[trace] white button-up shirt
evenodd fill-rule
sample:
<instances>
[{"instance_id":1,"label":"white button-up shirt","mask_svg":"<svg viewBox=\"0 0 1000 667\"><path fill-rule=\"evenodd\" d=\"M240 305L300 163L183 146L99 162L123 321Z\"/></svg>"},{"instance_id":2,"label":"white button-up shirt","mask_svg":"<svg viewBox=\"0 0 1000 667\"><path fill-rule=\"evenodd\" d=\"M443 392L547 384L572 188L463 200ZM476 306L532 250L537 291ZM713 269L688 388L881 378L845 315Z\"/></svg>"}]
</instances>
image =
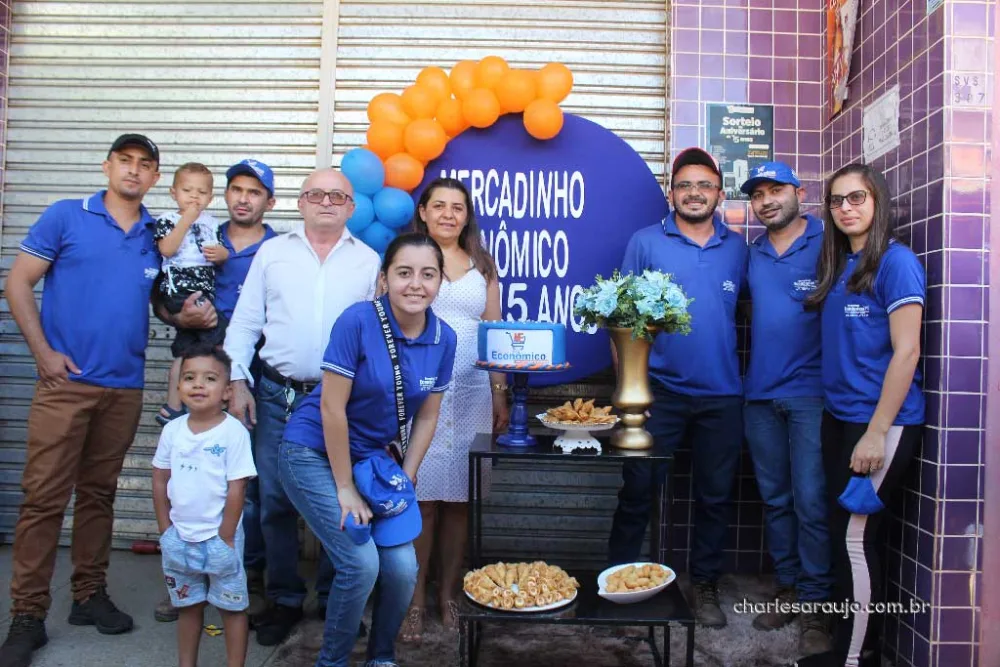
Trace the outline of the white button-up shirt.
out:
<instances>
[{"instance_id":1,"label":"white button-up shirt","mask_svg":"<svg viewBox=\"0 0 1000 667\"><path fill-rule=\"evenodd\" d=\"M261 334L267 339L260 353L261 359L287 378L303 382L317 382L323 374L320 367L334 322L347 307L357 302L374 299L380 266L379 254L344 230L341 238L322 262L304 234L304 226L300 223L294 230L266 241L260 247L251 264L225 337L224 349L233 361L232 379L252 381L249 370Z\"/></svg>"}]
</instances>

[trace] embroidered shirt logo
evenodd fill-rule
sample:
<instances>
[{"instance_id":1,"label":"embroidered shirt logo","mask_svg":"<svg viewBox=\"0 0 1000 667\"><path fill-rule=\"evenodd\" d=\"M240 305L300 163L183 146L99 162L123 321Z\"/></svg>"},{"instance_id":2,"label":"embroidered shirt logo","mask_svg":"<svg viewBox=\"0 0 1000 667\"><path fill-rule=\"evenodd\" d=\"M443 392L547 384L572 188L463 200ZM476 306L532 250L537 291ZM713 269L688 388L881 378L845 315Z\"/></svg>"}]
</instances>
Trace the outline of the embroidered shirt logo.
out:
<instances>
[{"instance_id":1,"label":"embroidered shirt logo","mask_svg":"<svg viewBox=\"0 0 1000 667\"><path fill-rule=\"evenodd\" d=\"M151 280L156 278L159 272L158 268L148 267L144 269L144 277Z\"/></svg>"},{"instance_id":2,"label":"embroidered shirt logo","mask_svg":"<svg viewBox=\"0 0 1000 667\"><path fill-rule=\"evenodd\" d=\"M208 447L204 448L204 451L217 457L221 457L221 456L227 449L215 443L212 447Z\"/></svg>"},{"instance_id":3,"label":"embroidered shirt logo","mask_svg":"<svg viewBox=\"0 0 1000 667\"><path fill-rule=\"evenodd\" d=\"M732 293L736 293L736 287L734 281L727 280L722 283L722 287L723 291Z\"/></svg>"},{"instance_id":4,"label":"embroidered shirt logo","mask_svg":"<svg viewBox=\"0 0 1000 667\"><path fill-rule=\"evenodd\" d=\"M866 305L852 304L845 304L844 311L845 317L852 318L867 318L869 315L870 307Z\"/></svg>"},{"instance_id":5,"label":"embroidered shirt logo","mask_svg":"<svg viewBox=\"0 0 1000 667\"><path fill-rule=\"evenodd\" d=\"M817 282L812 279L800 279L793 282L793 288L798 292L810 292L815 290L817 286Z\"/></svg>"},{"instance_id":6,"label":"embroidered shirt logo","mask_svg":"<svg viewBox=\"0 0 1000 667\"><path fill-rule=\"evenodd\" d=\"M420 380L420 391L429 391L433 389L437 380L437 376L433 377L425 377Z\"/></svg>"}]
</instances>

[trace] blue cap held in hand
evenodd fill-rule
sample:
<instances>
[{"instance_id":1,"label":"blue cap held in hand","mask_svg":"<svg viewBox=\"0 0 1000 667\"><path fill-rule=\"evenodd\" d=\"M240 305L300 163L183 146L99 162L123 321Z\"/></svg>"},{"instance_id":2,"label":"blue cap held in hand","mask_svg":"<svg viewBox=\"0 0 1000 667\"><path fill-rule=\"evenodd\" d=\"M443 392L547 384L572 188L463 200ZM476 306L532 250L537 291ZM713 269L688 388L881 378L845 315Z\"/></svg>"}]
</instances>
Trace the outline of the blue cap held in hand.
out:
<instances>
[{"instance_id":1,"label":"blue cap held in hand","mask_svg":"<svg viewBox=\"0 0 1000 667\"><path fill-rule=\"evenodd\" d=\"M421 534L422 521L414 488L409 478L400 466L387 455L376 454L355 464L352 469L356 488L368 504L374 515L370 523L372 538L377 546L386 547L398 546L412 541Z\"/></svg>"},{"instance_id":2,"label":"blue cap held in hand","mask_svg":"<svg viewBox=\"0 0 1000 667\"><path fill-rule=\"evenodd\" d=\"M867 515L876 513L884 509L884 505L878 496L871 479L867 476L860 476L854 475L850 480L844 492L839 496L838 501L843 508L854 514Z\"/></svg>"},{"instance_id":3,"label":"blue cap held in hand","mask_svg":"<svg viewBox=\"0 0 1000 667\"><path fill-rule=\"evenodd\" d=\"M270 167L262 162L252 159L244 159L244 160L230 167L226 172L227 184L236 176L241 175L247 175L257 179L267 190L270 196L274 197L274 174Z\"/></svg>"},{"instance_id":4,"label":"blue cap held in hand","mask_svg":"<svg viewBox=\"0 0 1000 667\"><path fill-rule=\"evenodd\" d=\"M782 162L773 161L764 163L755 168L750 174L749 178L741 185L741 191L746 194L750 195L758 184L765 182L771 182L794 185L797 188L802 186L794 170L790 166Z\"/></svg>"},{"instance_id":5,"label":"blue cap held in hand","mask_svg":"<svg viewBox=\"0 0 1000 667\"><path fill-rule=\"evenodd\" d=\"M366 544L371 537L371 525L360 524L355 519L354 514L348 514L345 520L344 529L355 544L360 545Z\"/></svg>"}]
</instances>

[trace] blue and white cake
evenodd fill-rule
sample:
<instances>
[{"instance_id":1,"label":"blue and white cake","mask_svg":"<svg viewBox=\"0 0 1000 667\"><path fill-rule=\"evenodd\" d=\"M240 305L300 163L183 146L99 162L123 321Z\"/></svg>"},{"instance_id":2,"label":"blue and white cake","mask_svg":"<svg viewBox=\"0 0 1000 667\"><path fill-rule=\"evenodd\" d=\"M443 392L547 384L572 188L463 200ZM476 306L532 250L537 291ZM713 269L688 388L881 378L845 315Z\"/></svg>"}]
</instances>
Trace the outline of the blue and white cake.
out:
<instances>
[{"instance_id":1,"label":"blue and white cake","mask_svg":"<svg viewBox=\"0 0 1000 667\"><path fill-rule=\"evenodd\" d=\"M557 323L529 322L486 321L479 324L478 335L478 358L476 365L481 368L494 369L500 371L556 371L565 370L570 367L565 358L565 325Z\"/></svg>"}]
</instances>

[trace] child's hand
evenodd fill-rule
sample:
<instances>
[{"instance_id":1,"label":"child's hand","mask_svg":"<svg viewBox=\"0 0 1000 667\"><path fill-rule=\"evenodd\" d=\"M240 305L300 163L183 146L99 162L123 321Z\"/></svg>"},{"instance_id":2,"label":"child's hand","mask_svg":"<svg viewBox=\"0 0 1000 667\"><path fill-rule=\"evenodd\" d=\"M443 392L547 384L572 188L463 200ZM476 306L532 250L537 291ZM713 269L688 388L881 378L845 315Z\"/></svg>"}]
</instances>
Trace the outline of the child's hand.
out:
<instances>
[{"instance_id":1,"label":"child's hand","mask_svg":"<svg viewBox=\"0 0 1000 667\"><path fill-rule=\"evenodd\" d=\"M228 250L223 245L219 244L218 245L204 246L203 249L203 254L206 259L207 260L214 263L222 263L226 261L229 255Z\"/></svg>"},{"instance_id":2,"label":"child's hand","mask_svg":"<svg viewBox=\"0 0 1000 667\"><path fill-rule=\"evenodd\" d=\"M193 223L201 214L204 209L197 201L189 201L179 205L179 212L181 215L181 220L178 222L183 222L189 224Z\"/></svg>"}]
</instances>

